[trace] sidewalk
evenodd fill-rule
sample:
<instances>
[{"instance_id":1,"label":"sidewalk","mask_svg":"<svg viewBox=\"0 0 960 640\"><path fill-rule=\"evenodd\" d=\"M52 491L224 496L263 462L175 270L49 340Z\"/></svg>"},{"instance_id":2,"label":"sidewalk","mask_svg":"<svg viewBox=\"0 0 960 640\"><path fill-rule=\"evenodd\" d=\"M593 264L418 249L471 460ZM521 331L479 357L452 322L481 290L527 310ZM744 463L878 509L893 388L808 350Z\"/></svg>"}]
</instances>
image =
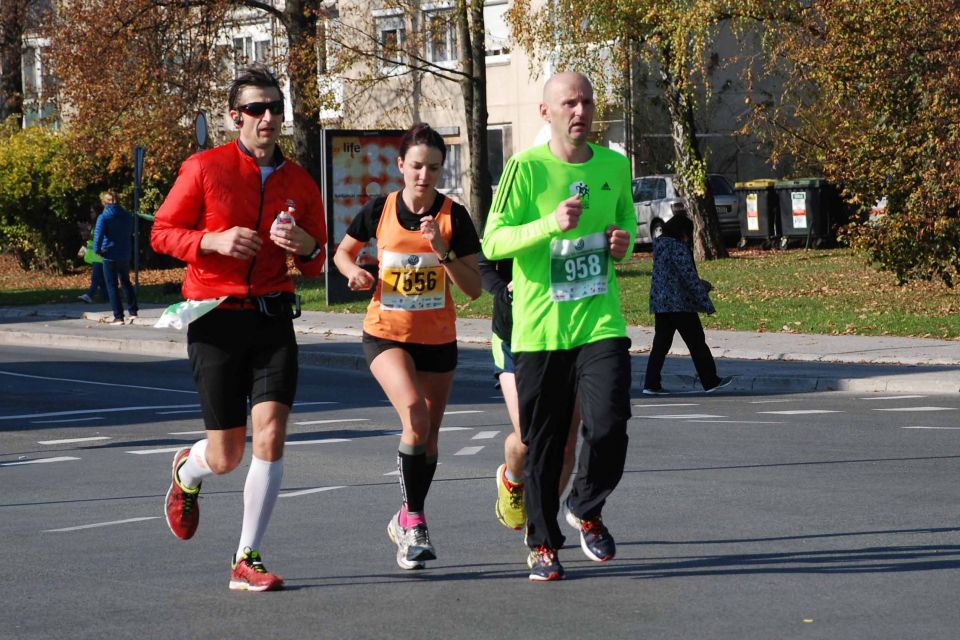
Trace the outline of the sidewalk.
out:
<instances>
[{"instance_id":1,"label":"sidewalk","mask_svg":"<svg viewBox=\"0 0 960 640\"><path fill-rule=\"evenodd\" d=\"M716 357L720 375L736 376L730 389L736 392L797 393L826 390L910 393L960 393L960 341L888 337L830 336L802 334L707 331L707 341ZM84 305L79 303L0 308L0 345L13 345L103 351L180 358L186 358L185 331L152 328L163 308L147 305L133 325L113 326L97 322L101 318L112 318L107 305ZM302 365L366 370L360 346L362 315L306 311L296 322ZM488 320L461 319L457 321L460 350L459 379L492 380ZM671 390L688 392L701 390L681 339L677 336L663 372L663 386ZM631 327L627 330L632 341L634 392L639 393L653 334L652 327Z\"/></svg>"}]
</instances>

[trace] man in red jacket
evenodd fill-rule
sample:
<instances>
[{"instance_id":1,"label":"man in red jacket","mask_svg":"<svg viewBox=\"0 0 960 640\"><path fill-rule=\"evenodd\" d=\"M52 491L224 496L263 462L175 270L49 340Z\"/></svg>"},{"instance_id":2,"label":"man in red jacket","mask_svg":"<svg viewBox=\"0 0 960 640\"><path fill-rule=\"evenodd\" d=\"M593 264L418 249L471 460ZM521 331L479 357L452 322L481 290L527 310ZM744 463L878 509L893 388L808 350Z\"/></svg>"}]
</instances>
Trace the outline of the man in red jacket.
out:
<instances>
[{"instance_id":1,"label":"man in red jacket","mask_svg":"<svg viewBox=\"0 0 960 640\"><path fill-rule=\"evenodd\" d=\"M323 269L326 233L321 195L309 172L284 157L277 144L284 115L284 102L277 79L263 67L250 67L232 83L229 93L229 114L240 133L236 141L192 156L184 163L174 185L156 216L151 239L153 248L189 264L182 290L185 298L211 310L188 325L188 352L202 408L207 437L174 455L171 484L165 502L166 521L176 537L189 540L199 524L199 492L202 480L234 470L240 463L245 449L247 406L251 406L253 455L244 490L244 514L239 546L233 561L229 586L235 590L263 591L282 588L282 578L265 570L260 554L261 541L280 490L286 425L295 394L298 374L297 345L291 320L300 312L287 264L288 255L305 276L317 277Z\"/></svg>"}]
</instances>

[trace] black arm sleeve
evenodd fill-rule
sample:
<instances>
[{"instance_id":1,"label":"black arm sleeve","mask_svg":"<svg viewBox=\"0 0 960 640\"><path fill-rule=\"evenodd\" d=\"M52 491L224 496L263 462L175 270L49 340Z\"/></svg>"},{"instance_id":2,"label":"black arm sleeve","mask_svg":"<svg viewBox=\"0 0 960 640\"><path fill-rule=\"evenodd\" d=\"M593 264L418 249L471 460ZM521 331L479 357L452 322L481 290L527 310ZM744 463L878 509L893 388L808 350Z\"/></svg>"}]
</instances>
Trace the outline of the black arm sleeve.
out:
<instances>
[{"instance_id":1,"label":"black arm sleeve","mask_svg":"<svg viewBox=\"0 0 960 640\"><path fill-rule=\"evenodd\" d=\"M480 240L476 230L467 210L464 206L454 202L452 206L452 236L450 248L460 257L477 254L481 252Z\"/></svg>"},{"instance_id":2,"label":"black arm sleeve","mask_svg":"<svg viewBox=\"0 0 960 640\"><path fill-rule=\"evenodd\" d=\"M364 243L368 242L375 236L377 227L384 207L387 196L382 195L370 201L361 208L348 228L346 233L355 239Z\"/></svg>"}]
</instances>

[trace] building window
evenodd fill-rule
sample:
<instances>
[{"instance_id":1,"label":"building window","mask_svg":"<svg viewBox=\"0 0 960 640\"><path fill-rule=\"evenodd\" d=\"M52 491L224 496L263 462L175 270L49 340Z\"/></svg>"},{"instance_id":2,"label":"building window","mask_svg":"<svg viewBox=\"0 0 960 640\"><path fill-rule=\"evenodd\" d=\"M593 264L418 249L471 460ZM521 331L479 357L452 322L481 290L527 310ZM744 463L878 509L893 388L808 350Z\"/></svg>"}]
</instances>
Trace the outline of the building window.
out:
<instances>
[{"instance_id":1,"label":"building window","mask_svg":"<svg viewBox=\"0 0 960 640\"><path fill-rule=\"evenodd\" d=\"M457 46L457 31L452 11L447 10L441 11L430 11L425 13L426 53L427 60L436 63L444 63L456 61L458 57Z\"/></svg>"},{"instance_id":2,"label":"building window","mask_svg":"<svg viewBox=\"0 0 960 640\"><path fill-rule=\"evenodd\" d=\"M22 81L23 91L26 98L37 98L39 93L38 53L36 47L24 47L22 55Z\"/></svg>"},{"instance_id":3,"label":"building window","mask_svg":"<svg viewBox=\"0 0 960 640\"><path fill-rule=\"evenodd\" d=\"M405 64L406 58L403 48L406 43L406 31L402 14L376 17L376 25L378 44L377 52L380 57L380 69L386 69L393 68Z\"/></svg>"},{"instance_id":4,"label":"building window","mask_svg":"<svg viewBox=\"0 0 960 640\"><path fill-rule=\"evenodd\" d=\"M253 61L254 53L252 37L233 37L234 53L234 60L237 67L241 67L246 65Z\"/></svg>"},{"instance_id":5,"label":"building window","mask_svg":"<svg viewBox=\"0 0 960 640\"><path fill-rule=\"evenodd\" d=\"M448 144L446 147L447 153L445 161L443 166L441 178L437 188L444 193L454 192L459 193L462 189L462 174L461 153L462 145L458 144Z\"/></svg>"},{"instance_id":6,"label":"building window","mask_svg":"<svg viewBox=\"0 0 960 640\"><path fill-rule=\"evenodd\" d=\"M511 128L508 124L500 127L488 126L487 134L488 156L488 165L491 176L491 182L494 186L498 184L503 171L505 160L512 155Z\"/></svg>"},{"instance_id":7,"label":"building window","mask_svg":"<svg viewBox=\"0 0 960 640\"><path fill-rule=\"evenodd\" d=\"M259 40L254 43L254 62L260 63L269 66L270 64L270 40Z\"/></svg>"},{"instance_id":8,"label":"building window","mask_svg":"<svg viewBox=\"0 0 960 640\"><path fill-rule=\"evenodd\" d=\"M506 19L508 0L493 0L486 3L484 7L485 44L487 57L504 57L510 54L510 31Z\"/></svg>"}]
</instances>

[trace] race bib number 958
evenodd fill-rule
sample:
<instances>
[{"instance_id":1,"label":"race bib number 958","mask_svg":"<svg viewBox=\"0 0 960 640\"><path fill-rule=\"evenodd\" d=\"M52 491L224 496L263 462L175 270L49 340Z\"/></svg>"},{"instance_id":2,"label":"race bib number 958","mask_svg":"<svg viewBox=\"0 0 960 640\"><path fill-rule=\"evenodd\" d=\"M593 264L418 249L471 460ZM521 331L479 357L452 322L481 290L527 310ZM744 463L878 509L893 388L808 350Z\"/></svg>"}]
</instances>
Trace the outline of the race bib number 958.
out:
<instances>
[{"instance_id":1,"label":"race bib number 958","mask_svg":"<svg viewBox=\"0 0 960 640\"><path fill-rule=\"evenodd\" d=\"M554 301L572 301L606 293L609 267L609 247L605 233L597 233L575 239L553 240L551 244L550 270L551 278L551 296Z\"/></svg>"}]
</instances>

